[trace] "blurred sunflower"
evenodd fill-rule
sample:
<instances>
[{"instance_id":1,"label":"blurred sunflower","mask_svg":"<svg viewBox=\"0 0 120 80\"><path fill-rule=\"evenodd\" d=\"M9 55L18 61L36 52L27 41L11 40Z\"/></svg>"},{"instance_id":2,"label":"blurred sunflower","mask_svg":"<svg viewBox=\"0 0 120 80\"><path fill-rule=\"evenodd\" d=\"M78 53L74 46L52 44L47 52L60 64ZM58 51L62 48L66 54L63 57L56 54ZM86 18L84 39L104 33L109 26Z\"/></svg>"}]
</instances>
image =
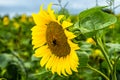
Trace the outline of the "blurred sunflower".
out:
<instances>
[{"instance_id":1,"label":"blurred sunflower","mask_svg":"<svg viewBox=\"0 0 120 80\"><path fill-rule=\"evenodd\" d=\"M5 16L3 19L3 25L8 25L10 21L9 20L8 16Z\"/></svg>"},{"instance_id":2,"label":"blurred sunflower","mask_svg":"<svg viewBox=\"0 0 120 80\"><path fill-rule=\"evenodd\" d=\"M21 17L20 21L24 23L27 21L27 17L26 14L22 14Z\"/></svg>"},{"instance_id":3,"label":"blurred sunflower","mask_svg":"<svg viewBox=\"0 0 120 80\"><path fill-rule=\"evenodd\" d=\"M88 38L87 37L86 42L91 44L96 45L96 43L92 38Z\"/></svg>"},{"instance_id":4,"label":"blurred sunflower","mask_svg":"<svg viewBox=\"0 0 120 80\"><path fill-rule=\"evenodd\" d=\"M19 29L20 26L18 22L14 21L14 23L13 24L16 29Z\"/></svg>"},{"instance_id":5,"label":"blurred sunflower","mask_svg":"<svg viewBox=\"0 0 120 80\"><path fill-rule=\"evenodd\" d=\"M33 22L33 18L30 16L29 18L28 16L28 21L31 22Z\"/></svg>"},{"instance_id":6,"label":"blurred sunflower","mask_svg":"<svg viewBox=\"0 0 120 80\"><path fill-rule=\"evenodd\" d=\"M64 15L59 15L57 18L54 13L54 12L51 8L52 4L49 4L47 10L43 10L43 6L40 7L40 12L37 14L32 14L34 20L36 24L31 30L32 30L32 44L34 45L33 49L35 49L35 54L33 54L37 57L42 57L40 63L40 64L43 68L44 65L46 68L46 69L51 70L54 75L55 72L60 75L62 74L66 76L72 74L72 70L76 72L77 72L77 68L79 63L79 60L77 55L75 51L77 49L79 49L78 45L71 42L71 39L77 36L74 35L74 34L66 30L67 27L72 26L72 23L69 22L65 20L63 20Z\"/></svg>"},{"instance_id":7,"label":"blurred sunflower","mask_svg":"<svg viewBox=\"0 0 120 80\"><path fill-rule=\"evenodd\" d=\"M103 57L101 50L97 49L93 51L95 52L92 53L92 55L94 58L99 57L97 56Z\"/></svg>"}]
</instances>

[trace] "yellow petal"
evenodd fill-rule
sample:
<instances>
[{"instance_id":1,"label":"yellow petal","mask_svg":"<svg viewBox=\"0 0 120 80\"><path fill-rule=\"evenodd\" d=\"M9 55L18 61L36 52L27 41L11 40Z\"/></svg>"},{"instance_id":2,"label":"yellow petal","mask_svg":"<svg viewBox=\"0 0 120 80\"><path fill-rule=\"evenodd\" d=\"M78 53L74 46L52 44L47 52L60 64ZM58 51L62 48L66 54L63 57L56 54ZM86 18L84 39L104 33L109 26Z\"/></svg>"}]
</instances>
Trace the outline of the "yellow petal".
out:
<instances>
[{"instance_id":1,"label":"yellow petal","mask_svg":"<svg viewBox=\"0 0 120 80\"><path fill-rule=\"evenodd\" d=\"M45 37L46 35L46 31L47 27L45 26L40 27L42 26L35 26L31 29L32 31L32 39L35 37L39 37L37 38L41 37Z\"/></svg>"},{"instance_id":2,"label":"yellow petal","mask_svg":"<svg viewBox=\"0 0 120 80\"><path fill-rule=\"evenodd\" d=\"M30 30L34 32L38 31L41 32L39 31L44 31L45 32L47 28L47 26L45 25L39 25L35 26Z\"/></svg>"},{"instance_id":3,"label":"yellow petal","mask_svg":"<svg viewBox=\"0 0 120 80\"><path fill-rule=\"evenodd\" d=\"M42 18L43 18L47 21L45 22L49 24L49 22L53 21L52 20L51 17L48 13L47 11L43 11L41 12L42 14L41 13Z\"/></svg>"},{"instance_id":4,"label":"yellow petal","mask_svg":"<svg viewBox=\"0 0 120 80\"><path fill-rule=\"evenodd\" d=\"M66 71L66 67L65 63L66 59L65 58L67 57L63 58L63 64L65 65L62 65L62 74L65 76L69 76L67 75L65 69Z\"/></svg>"},{"instance_id":5,"label":"yellow petal","mask_svg":"<svg viewBox=\"0 0 120 80\"><path fill-rule=\"evenodd\" d=\"M78 72L77 68L78 66L78 65L71 63L74 61L71 61L70 65L72 70L76 72Z\"/></svg>"},{"instance_id":6,"label":"yellow petal","mask_svg":"<svg viewBox=\"0 0 120 80\"><path fill-rule=\"evenodd\" d=\"M40 12L44 11L43 8L44 4L43 3L40 7L40 8L39 12L40 10L39 14L41 15L42 13Z\"/></svg>"},{"instance_id":7,"label":"yellow petal","mask_svg":"<svg viewBox=\"0 0 120 80\"><path fill-rule=\"evenodd\" d=\"M64 29L68 27L73 25L74 24L67 21L63 21L62 26Z\"/></svg>"},{"instance_id":8,"label":"yellow petal","mask_svg":"<svg viewBox=\"0 0 120 80\"><path fill-rule=\"evenodd\" d=\"M78 59L73 59L77 56L70 55L70 61L69 59L70 63L71 69L76 72L78 72L77 68L79 63ZM73 52L73 54L74 54L74 53Z\"/></svg>"},{"instance_id":9,"label":"yellow petal","mask_svg":"<svg viewBox=\"0 0 120 80\"><path fill-rule=\"evenodd\" d=\"M60 20L65 16L63 15L59 15L58 18L58 22L60 22Z\"/></svg>"},{"instance_id":10,"label":"yellow petal","mask_svg":"<svg viewBox=\"0 0 120 80\"><path fill-rule=\"evenodd\" d=\"M70 55L72 59L78 62L79 60L77 54L74 50L71 50Z\"/></svg>"},{"instance_id":11,"label":"yellow petal","mask_svg":"<svg viewBox=\"0 0 120 80\"><path fill-rule=\"evenodd\" d=\"M51 11L52 4L51 2L48 6L48 12L51 13L52 9Z\"/></svg>"},{"instance_id":12,"label":"yellow petal","mask_svg":"<svg viewBox=\"0 0 120 80\"><path fill-rule=\"evenodd\" d=\"M70 40L68 40L68 42L71 48L75 50L80 49L80 47L78 46L79 45L74 43Z\"/></svg>"},{"instance_id":13,"label":"yellow petal","mask_svg":"<svg viewBox=\"0 0 120 80\"><path fill-rule=\"evenodd\" d=\"M64 61L63 62L63 57L61 57L58 62L57 69L58 76L59 74L61 77L62 68Z\"/></svg>"},{"instance_id":14,"label":"yellow petal","mask_svg":"<svg viewBox=\"0 0 120 80\"><path fill-rule=\"evenodd\" d=\"M33 12L32 16L35 23L35 24L39 25L43 25L44 23L43 21L42 23L41 16L38 14L34 14Z\"/></svg>"},{"instance_id":15,"label":"yellow petal","mask_svg":"<svg viewBox=\"0 0 120 80\"><path fill-rule=\"evenodd\" d=\"M39 47L43 46L44 45L40 43L36 43L33 47L33 50Z\"/></svg>"},{"instance_id":16,"label":"yellow petal","mask_svg":"<svg viewBox=\"0 0 120 80\"><path fill-rule=\"evenodd\" d=\"M70 75L72 74L72 72L70 68L70 59L69 61L70 56L68 55L66 58L65 62L66 68L65 68L67 73Z\"/></svg>"},{"instance_id":17,"label":"yellow petal","mask_svg":"<svg viewBox=\"0 0 120 80\"><path fill-rule=\"evenodd\" d=\"M50 53L50 50L49 50L47 45L40 47L39 48L35 50L35 54L33 55L36 57L44 57L42 56L46 55L46 53Z\"/></svg>"},{"instance_id":18,"label":"yellow petal","mask_svg":"<svg viewBox=\"0 0 120 80\"><path fill-rule=\"evenodd\" d=\"M52 7L52 3L51 2L48 6L48 12L50 16L53 21L56 21L56 16L55 18L54 11L50 8Z\"/></svg>"},{"instance_id":19,"label":"yellow petal","mask_svg":"<svg viewBox=\"0 0 120 80\"><path fill-rule=\"evenodd\" d=\"M45 53L45 54L42 58L40 62L40 64L42 67L46 64L49 59L51 55L51 52L49 52Z\"/></svg>"},{"instance_id":20,"label":"yellow petal","mask_svg":"<svg viewBox=\"0 0 120 80\"><path fill-rule=\"evenodd\" d=\"M68 39L72 39L76 37L73 33L66 30L64 30L65 33Z\"/></svg>"},{"instance_id":21,"label":"yellow petal","mask_svg":"<svg viewBox=\"0 0 120 80\"><path fill-rule=\"evenodd\" d=\"M32 31L32 45L34 45L33 49L34 49L43 45L46 43L46 36L45 38L46 34L46 28L48 27L44 26L40 27L42 26L35 26L31 29Z\"/></svg>"},{"instance_id":22,"label":"yellow petal","mask_svg":"<svg viewBox=\"0 0 120 80\"><path fill-rule=\"evenodd\" d=\"M50 16L48 15L46 15L48 14L44 11L40 13L43 13L41 15L39 14L33 14L35 13L32 14L33 18L33 19L35 22L35 24L40 25L42 25L49 24L50 20Z\"/></svg>"},{"instance_id":23,"label":"yellow petal","mask_svg":"<svg viewBox=\"0 0 120 80\"><path fill-rule=\"evenodd\" d=\"M33 48L34 49L44 45L46 43L46 39L44 37L42 38L38 37L40 38L34 38L32 41L32 45L34 45Z\"/></svg>"},{"instance_id":24,"label":"yellow petal","mask_svg":"<svg viewBox=\"0 0 120 80\"><path fill-rule=\"evenodd\" d=\"M51 56L45 67L47 68L45 69L50 69L54 63L54 62L56 58L56 56L55 55L51 55Z\"/></svg>"},{"instance_id":25,"label":"yellow petal","mask_svg":"<svg viewBox=\"0 0 120 80\"><path fill-rule=\"evenodd\" d=\"M54 63L51 68L52 73L54 74L57 70L55 69L57 69L57 65L58 63L59 57L56 56L55 61L52 63Z\"/></svg>"},{"instance_id":26,"label":"yellow petal","mask_svg":"<svg viewBox=\"0 0 120 80\"><path fill-rule=\"evenodd\" d=\"M40 7L40 12L38 14L42 16L43 19L50 20L51 19L50 16L46 10L43 10L43 5L44 7L43 3Z\"/></svg>"}]
</instances>

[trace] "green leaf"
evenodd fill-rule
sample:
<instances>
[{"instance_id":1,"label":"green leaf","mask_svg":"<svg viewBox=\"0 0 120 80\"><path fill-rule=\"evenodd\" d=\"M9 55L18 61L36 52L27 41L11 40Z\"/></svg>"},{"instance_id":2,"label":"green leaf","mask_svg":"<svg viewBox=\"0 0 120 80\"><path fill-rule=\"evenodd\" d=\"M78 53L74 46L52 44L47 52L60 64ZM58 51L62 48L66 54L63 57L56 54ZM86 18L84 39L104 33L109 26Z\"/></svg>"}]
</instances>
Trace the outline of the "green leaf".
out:
<instances>
[{"instance_id":1,"label":"green leaf","mask_svg":"<svg viewBox=\"0 0 120 80\"><path fill-rule=\"evenodd\" d=\"M0 54L0 66L1 68L5 68L10 60L11 55L7 54Z\"/></svg>"},{"instance_id":2,"label":"green leaf","mask_svg":"<svg viewBox=\"0 0 120 80\"><path fill-rule=\"evenodd\" d=\"M118 52L119 54L120 50L120 44L114 43L106 43L106 46L109 47L109 50L108 50L110 54L112 54Z\"/></svg>"},{"instance_id":3,"label":"green leaf","mask_svg":"<svg viewBox=\"0 0 120 80\"><path fill-rule=\"evenodd\" d=\"M105 28L111 25L112 24L114 24L117 20L115 16L111 14L106 13L102 11L103 10L101 9L105 7L95 7L96 8L92 8L84 11L79 14L79 22L80 30L82 34L89 33L91 34L91 32L93 36L97 31Z\"/></svg>"},{"instance_id":4,"label":"green leaf","mask_svg":"<svg viewBox=\"0 0 120 80\"><path fill-rule=\"evenodd\" d=\"M120 51L120 44L114 43L106 43L106 44L108 47L116 49L118 51Z\"/></svg>"},{"instance_id":5,"label":"green leaf","mask_svg":"<svg viewBox=\"0 0 120 80\"><path fill-rule=\"evenodd\" d=\"M85 51L91 51L91 44L83 43L85 44L81 45L80 50Z\"/></svg>"},{"instance_id":6,"label":"green leaf","mask_svg":"<svg viewBox=\"0 0 120 80\"><path fill-rule=\"evenodd\" d=\"M83 67L87 66L89 58L87 53L85 52L83 52L77 51L79 57L79 61L80 65L78 66Z\"/></svg>"}]
</instances>

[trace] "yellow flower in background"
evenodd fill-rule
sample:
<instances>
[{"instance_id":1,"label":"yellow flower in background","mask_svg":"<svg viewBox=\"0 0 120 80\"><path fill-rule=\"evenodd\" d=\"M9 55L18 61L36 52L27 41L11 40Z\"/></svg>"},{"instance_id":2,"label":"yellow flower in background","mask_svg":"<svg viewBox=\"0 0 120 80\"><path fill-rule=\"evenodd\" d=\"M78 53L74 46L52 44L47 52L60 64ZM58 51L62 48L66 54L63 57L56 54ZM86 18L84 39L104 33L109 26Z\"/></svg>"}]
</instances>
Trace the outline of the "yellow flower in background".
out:
<instances>
[{"instance_id":1,"label":"yellow flower in background","mask_svg":"<svg viewBox=\"0 0 120 80\"><path fill-rule=\"evenodd\" d=\"M101 55L102 54L101 50L97 49L94 51L95 56L96 55Z\"/></svg>"},{"instance_id":2,"label":"yellow flower in background","mask_svg":"<svg viewBox=\"0 0 120 80\"><path fill-rule=\"evenodd\" d=\"M26 14L22 14L21 16L21 20L20 21L22 22L26 22L27 21L27 17Z\"/></svg>"},{"instance_id":3,"label":"yellow flower in background","mask_svg":"<svg viewBox=\"0 0 120 80\"><path fill-rule=\"evenodd\" d=\"M8 25L9 23L9 19L6 15L3 19L3 25Z\"/></svg>"},{"instance_id":4,"label":"yellow flower in background","mask_svg":"<svg viewBox=\"0 0 120 80\"><path fill-rule=\"evenodd\" d=\"M87 38L86 42L91 44L96 45L96 42L91 38Z\"/></svg>"},{"instance_id":5,"label":"yellow flower in background","mask_svg":"<svg viewBox=\"0 0 120 80\"><path fill-rule=\"evenodd\" d=\"M52 4L49 4L47 10L43 10L43 6L40 7L40 12L37 14L32 14L34 20L36 24L31 30L32 30L32 39L33 49L35 49L35 53L34 56L38 57L42 57L40 63L40 64L43 68L44 65L46 68L46 69L51 70L54 75L55 72L60 75L62 74L66 76L72 74L72 70L76 72L77 72L77 68L79 63L79 60L77 55L75 51L75 50L79 49L78 45L71 42L71 39L75 37L77 37L73 34L65 29L73 24L65 20L61 22L61 19L65 16L63 15L59 15L57 18L54 13L54 12L51 8Z\"/></svg>"},{"instance_id":6,"label":"yellow flower in background","mask_svg":"<svg viewBox=\"0 0 120 80\"><path fill-rule=\"evenodd\" d=\"M99 57L97 56L103 57L103 55L101 51L102 50L96 49L95 49L93 53L92 54L92 55L94 58Z\"/></svg>"},{"instance_id":7,"label":"yellow flower in background","mask_svg":"<svg viewBox=\"0 0 120 80\"><path fill-rule=\"evenodd\" d=\"M15 22L13 24L16 29L18 29L20 27L19 23Z\"/></svg>"},{"instance_id":8,"label":"yellow flower in background","mask_svg":"<svg viewBox=\"0 0 120 80\"><path fill-rule=\"evenodd\" d=\"M33 18L30 16L29 18L28 16L28 21L31 22L33 22Z\"/></svg>"}]
</instances>

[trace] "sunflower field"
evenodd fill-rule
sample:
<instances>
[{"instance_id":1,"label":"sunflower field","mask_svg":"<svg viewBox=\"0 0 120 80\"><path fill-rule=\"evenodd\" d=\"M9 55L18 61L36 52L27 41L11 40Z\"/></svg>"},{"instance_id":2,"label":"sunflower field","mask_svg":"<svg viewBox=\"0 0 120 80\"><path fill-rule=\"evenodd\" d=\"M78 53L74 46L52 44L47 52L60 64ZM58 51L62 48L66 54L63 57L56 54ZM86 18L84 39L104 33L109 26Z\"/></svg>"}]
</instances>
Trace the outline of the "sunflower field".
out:
<instances>
[{"instance_id":1,"label":"sunflower field","mask_svg":"<svg viewBox=\"0 0 120 80\"><path fill-rule=\"evenodd\" d=\"M40 10L38 13L34 13L29 16L25 14L15 15L11 19L9 15L0 16L0 80L120 80L120 14L115 14L114 11L113 5L107 6L96 6L82 11L78 14L75 15L70 13L65 7L67 4L63 7L61 5L61 0L58 0L59 4L51 4L53 3L48 4L47 8L43 5L40 6ZM60 5L61 9L58 11L52 10L52 6Z\"/></svg>"}]
</instances>

